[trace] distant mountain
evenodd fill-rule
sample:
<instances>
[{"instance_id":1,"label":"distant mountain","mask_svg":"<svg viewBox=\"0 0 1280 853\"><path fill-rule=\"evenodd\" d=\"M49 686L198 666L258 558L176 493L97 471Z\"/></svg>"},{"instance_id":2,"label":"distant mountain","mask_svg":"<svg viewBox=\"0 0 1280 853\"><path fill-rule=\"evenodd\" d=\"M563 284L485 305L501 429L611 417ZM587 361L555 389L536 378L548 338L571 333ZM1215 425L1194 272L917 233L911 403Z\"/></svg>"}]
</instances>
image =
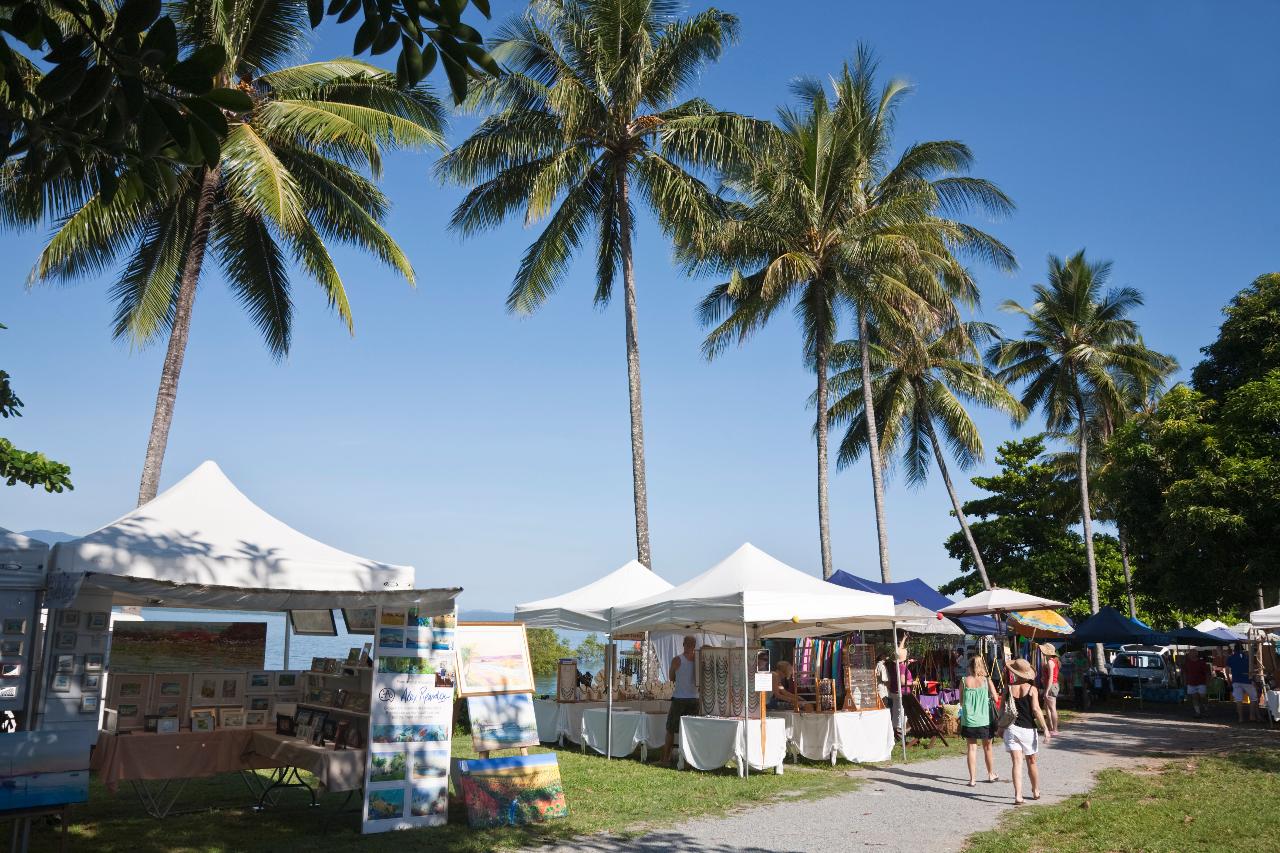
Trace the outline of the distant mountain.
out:
<instances>
[{"instance_id":1,"label":"distant mountain","mask_svg":"<svg viewBox=\"0 0 1280 853\"><path fill-rule=\"evenodd\" d=\"M47 544L51 545L79 538L78 536L63 532L37 529L35 530L20 531L24 535L36 539Z\"/></svg>"},{"instance_id":2,"label":"distant mountain","mask_svg":"<svg viewBox=\"0 0 1280 853\"><path fill-rule=\"evenodd\" d=\"M459 621L469 621L473 622L482 621L511 621L513 617L513 613L509 611L475 610L460 610L458 616Z\"/></svg>"}]
</instances>

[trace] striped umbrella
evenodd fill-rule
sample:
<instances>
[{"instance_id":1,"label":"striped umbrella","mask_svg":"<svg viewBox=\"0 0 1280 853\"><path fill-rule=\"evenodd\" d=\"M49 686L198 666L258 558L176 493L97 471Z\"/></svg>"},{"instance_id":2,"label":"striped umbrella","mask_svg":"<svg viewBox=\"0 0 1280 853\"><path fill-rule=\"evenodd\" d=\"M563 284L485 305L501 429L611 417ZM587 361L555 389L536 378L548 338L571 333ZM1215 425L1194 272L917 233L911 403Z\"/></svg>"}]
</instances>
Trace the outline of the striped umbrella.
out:
<instances>
[{"instance_id":1,"label":"striped umbrella","mask_svg":"<svg viewBox=\"0 0 1280 853\"><path fill-rule=\"evenodd\" d=\"M1011 613L1008 618L1008 629L1013 633L1032 640L1063 639L1073 634L1073 626L1065 617L1052 610L1040 609L1041 610L1018 611Z\"/></svg>"}]
</instances>

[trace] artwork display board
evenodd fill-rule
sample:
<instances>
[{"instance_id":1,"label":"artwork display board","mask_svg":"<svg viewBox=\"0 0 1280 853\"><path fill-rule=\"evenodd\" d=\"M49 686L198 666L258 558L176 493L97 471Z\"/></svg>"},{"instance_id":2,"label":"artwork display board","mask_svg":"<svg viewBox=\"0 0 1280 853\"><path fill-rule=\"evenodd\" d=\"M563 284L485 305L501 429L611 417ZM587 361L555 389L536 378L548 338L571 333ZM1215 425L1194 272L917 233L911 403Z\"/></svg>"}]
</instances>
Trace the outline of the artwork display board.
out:
<instances>
[{"instance_id":1,"label":"artwork display board","mask_svg":"<svg viewBox=\"0 0 1280 853\"><path fill-rule=\"evenodd\" d=\"M31 688L31 663L35 658L32 647L38 620L37 608L38 594L35 589L5 589L0 596L0 732L10 733L26 727L25 710Z\"/></svg>"},{"instance_id":2,"label":"artwork display board","mask_svg":"<svg viewBox=\"0 0 1280 853\"><path fill-rule=\"evenodd\" d=\"M114 627L112 644L112 667L115 671L132 673L191 672L233 670L260 670L265 664L267 624L263 622L207 622L148 621L144 622L123 622Z\"/></svg>"},{"instance_id":3,"label":"artwork display board","mask_svg":"<svg viewBox=\"0 0 1280 853\"><path fill-rule=\"evenodd\" d=\"M368 762L366 770L362 831L367 834L399 829L443 825L447 820L449 770L453 721L454 637L457 625L455 613L428 616L411 607L379 607L377 615L377 629L367 741Z\"/></svg>"},{"instance_id":4,"label":"artwork display board","mask_svg":"<svg viewBox=\"0 0 1280 853\"><path fill-rule=\"evenodd\" d=\"M875 675L876 658L874 646L867 644L851 644L845 646L843 652L844 694L843 709L849 711L876 710L883 707L877 689Z\"/></svg>"},{"instance_id":5,"label":"artwork display board","mask_svg":"<svg viewBox=\"0 0 1280 853\"><path fill-rule=\"evenodd\" d=\"M535 687L524 624L516 622L470 622L458 624L456 646L459 693L464 696L504 693L532 693Z\"/></svg>"},{"instance_id":6,"label":"artwork display board","mask_svg":"<svg viewBox=\"0 0 1280 853\"><path fill-rule=\"evenodd\" d=\"M466 805L469 825L474 828L529 824L568 816L567 803L556 756L550 752L536 755L458 761L458 785Z\"/></svg>"},{"instance_id":7,"label":"artwork display board","mask_svg":"<svg viewBox=\"0 0 1280 853\"><path fill-rule=\"evenodd\" d=\"M718 647L702 646L697 651L697 683L700 711L703 716L728 717L743 717L745 700L747 715L754 718L759 715L759 695L746 680L747 675L744 671L744 649L740 647ZM751 664L754 669L754 649Z\"/></svg>"},{"instance_id":8,"label":"artwork display board","mask_svg":"<svg viewBox=\"0 0 1280 853\"><path fill-rule=\"evenodd\" d=\"M474 749L482 753L498 750L535 746L539 745L532 695L528 693L500 694L468 697L467 701Z\"/></svg>"}]
</instances>

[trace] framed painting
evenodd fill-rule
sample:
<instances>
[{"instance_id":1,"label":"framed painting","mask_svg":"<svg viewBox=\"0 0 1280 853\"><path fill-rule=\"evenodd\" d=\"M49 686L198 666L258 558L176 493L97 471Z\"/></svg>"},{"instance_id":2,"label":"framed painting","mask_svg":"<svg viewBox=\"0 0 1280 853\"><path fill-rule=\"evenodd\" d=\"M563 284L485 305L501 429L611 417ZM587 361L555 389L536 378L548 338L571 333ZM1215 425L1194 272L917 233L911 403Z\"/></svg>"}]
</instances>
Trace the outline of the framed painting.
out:
<instances>
[{"instance_id":1,"label":"framed painting","mask_svg":"<svg viewBox=\"0 0 1280 853\"><path fill-rule=\"evenodd\" d=\"M113 673L109 681L111 705L118 708L122 704L134 704L140 706L145 706L149 697L152 678L150 674Z\"/></svg>"},{"instance_id":2,"label":"framed painting","mask_svg":"<svg viewBox=\"0 0 1280 853\"><path fill-rule=\"evenodd\" d=\"M332 610L290 610L289 615L291 628L294 634L305 636L337 636L336 625Z\"/></svg>"},{"instance_id":3,"label":"framed painting","mask_svg":"<svg viewBox=\"0 0 1280 853\"><path fill-rule=\"evenodd\" d=\"M524 623L508 622L459 622L456 629L455 645L457 686L462 696L508 693L533 693L534 684Z\"/></svg>"},{"instance_id":4,"label":"framed painting","mask_svg":"<svg viewBox=\"0 0 1280 853\"><path fill-rule=\"evenodd\" d=\"M487 752L503 749L537 746L539 742L531 693L470 696L467 700L468 710L471 723L473 747L477 752Z\"/></svg>"},{"instance_id":5,"label":"framed painting","mask_svg":"<svg viewBox=\"0 0 1280 853\"><path fill-rule=\"evenodd\" d=\"M265 658L267 624L263 622L203 622L146 621L117 623L112 633L111 648L111 665L113 669L130 672L170 673L175 672L246 671L263 669ZM105 632L85 634L91 639L107 637Z\"/></svg>"},{"instance_id":6,"label":"framed painting","mask_svg":"<svg viewBox=\"0 0 1280 853\"><path fill-rule=\"evenodd\" d=\"M275 673L268 671L260 671L249 672L247 677L246 692L250 694L257 693L271 693L274 689Z\"/></svg>"},{"instance_id":7,"label":"framed painting","mask_svg":"<svg viewBox=\"0 0 1280 853\"><path fill-rule=\"evenodd\" d=\"M107 629L110 624L110 612L102 611L95 612L88 612L86 616L86 628L91 631L102 631Z\"/></svg>"},{"instance_id":8,"label":"framed painting","mask_svg":"<svg viewBox=\"0 0 1280 853\"><path fill-rule=\"evenodd\" d=\"M370 635L375 633L376 608L366 608L342 609L343 620L347 633Z\"/></svg>"},{"instance_id":9,"label":"framed painting","mask_svg":"<svg viewBox=\"0 0 1280 853\"><path fill-rule=\"evenodd\" d=\"M148 704L148 713L157 716L183 716L190 693L191 673L162 673L153 676L150 696Z\"/></svg>"}]
</instances>

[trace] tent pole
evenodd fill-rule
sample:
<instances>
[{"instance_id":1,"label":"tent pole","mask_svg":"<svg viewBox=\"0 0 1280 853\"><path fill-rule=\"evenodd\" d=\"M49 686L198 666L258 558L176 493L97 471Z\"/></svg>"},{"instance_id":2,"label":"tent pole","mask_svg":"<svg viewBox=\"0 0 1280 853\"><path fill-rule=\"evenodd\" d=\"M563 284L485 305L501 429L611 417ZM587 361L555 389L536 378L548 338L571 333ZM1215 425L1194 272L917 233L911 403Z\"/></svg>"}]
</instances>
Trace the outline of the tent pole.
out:
<instances>
[{"instance_id":1,"label":"tent pole","mask_svg":"<svg viewBox=\"0 0 1280 853\"><path fill-rule=\"evenodd\" d=\"M291 620L289 612L285 610L284 617L283 662L283 670L290 670L290 648Z\"/></svg>"},{"instance_id":2,"label":"tent pole","mask_svg":"<svg viewBox=\"0 0 1280 853\"><path fill-rule=\"evenodd\" d=\"M606 760L611 759L612 735L613 689L614 666L610 659L615 649L613 633L614 627L612 607L610 613L608 641L605 652L605 659L607 694L606 748L605 752Z\"/></svg>"},{"instance_id":3,"label":"tent pole","mask_svg":"<svg viewBox=\"0 0 1280 853\"><path fill-rule=\"evenodd\" d=\"M898 660L897 656L898 646L898 633L896 621L891 623L893 651L889 665L895 667L895 680L898 686L899 705L904 712L902 721L898 719L897 712L891 700L890 705L893 727L899 731L903 763L907 763L907 757L905 735L905 708L902 697L902 683L901 672L898 668Z\"/></svg>"},{"instance_id":4,"label":"tent pole","mask_svg":"<svg viewBox=\"0 0 1280 853\"><path fill-rule=\"evenodd\" d=\"M743 777L749 776L750 763L749 758L749 705L750 689L747 659L748 643L747 625L744 619L743 626L743 670L744 680L743 685L744 689L742 711L742 725L744 752L743 765ZM762 751L762 764L764 759Z\"/></svg>"}]
</instances>

